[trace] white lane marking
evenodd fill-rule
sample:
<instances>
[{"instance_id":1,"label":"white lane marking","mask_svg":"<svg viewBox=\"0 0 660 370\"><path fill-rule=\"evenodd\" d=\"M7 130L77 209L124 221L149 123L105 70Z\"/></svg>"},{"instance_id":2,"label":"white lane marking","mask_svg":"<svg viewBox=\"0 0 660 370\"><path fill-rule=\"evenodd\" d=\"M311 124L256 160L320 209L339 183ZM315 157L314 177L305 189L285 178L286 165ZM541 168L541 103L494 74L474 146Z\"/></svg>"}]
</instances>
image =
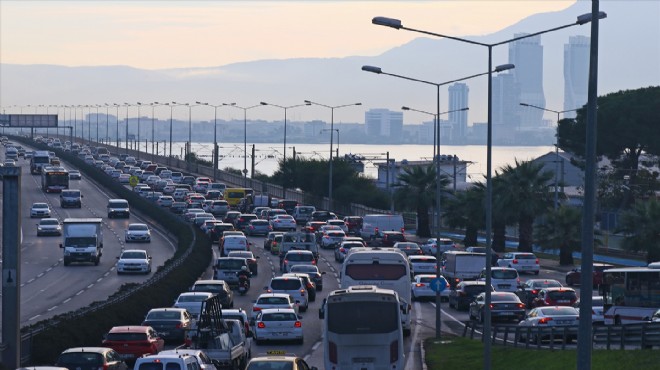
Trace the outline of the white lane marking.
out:
<instances>
[{"instance_id":1,"label":"white lane marking","mask_svg":"<svg viewBox=\"0 0 660 370\"><path fill-rule=\"evenodd\" d=\"M462 326L465 326L465 324L446 311L441 309L442 315L448 317L451 319ZM434 302L431 302L431 304L435 309L436 305Z\"/></svg>"},{"instance_id":2,"label":"white lane marking","mask_svg":"<svg viewBox=\"0 0 660 370\"><path fill-rule=\"evenodd\" d=\"M77 296L83 293L84 291L85 290L81 290L75 294Z\"/></svg>"},{"instance_id":3,"label":"white lane marking","mask_svg":"<svg viewBox=\"0 0 660 370\"><path fill-rule=\"evenodd\" d=\"M33 282L34 280L35 282L35 278L31 278L33 279L28 280L27 284L29 284Z\"/></svg>"},{"instance_id":4,"label":"white lane marking","mask_svg":"<svg viewBox=\"0 0 660 370\"><path fill-rule=\"evenodd\" d=\"M47 310L49 312L57 308L59 306L54 306L50 308Z\"/></svg>"},{"instance_id":5,"label":"white lane marking","mask_svg":"<svg viewBox=\"0 0 660 370\"><path fill-rule=\"evenodd\" d=\"M65 304L68 303L71 299L72 298L68 298L61 303Z\"/></svg>"},{"instance_id":6,"label":"white lane marking","mask_svg":"<svg viewBox=\"0 0 660 370\"><path fill-rule=\"evenodd\" d=\"M318 349L318 348L322 343L323 342L319 341L317 342L312 346L312 350L314 351Z\"/></svg>"},{"instance_id":7,"label":"white lane marking","mask_svg":"<svg viewBox=\"0 0 660 370\"><path fill-rule=\"evenodd\" d=\"M28 319L28 321L32 321L36 319L41 316L40 314L38 315L36 315Z\"/></svg>"},{"instance_id":8,"label":"white lane marking","mask_svg":"<svg viewBox=\"0 0 660 370\"><path fill-rule=\"evenodd\" d=\"M97 281L96 279L97 283L103 280L103 277L98 278Z\"/></svg>"},{"instance_id":9,"label":"white lane marking","mask_svg":"<svg viewBox=\"0 0 660 370\"><path fill-rule=\"evenodd\" d=\"M51 267L47 269L46 272L50 272L53 268Z\"/></svg>"},{"instance_id":10,"label":"white lane marking","mask_svg":"<svg viewBox=\"0 0 660 370\"><path fill-rule=\"evenodd\" d=\"M416 345L419 332L420 325L414 325L413 334L411 340L410 347L407 358L405 367L403 368L409 369L413 368L411 363L414 351ZM419 302L415 302L414 306L415 316L412 321L416 323L419 318L419 312L421 312L421 306Z\"/></svg>"},{"instance_id":11,"label":"white lane marking","mask_svg":"<svg viewBox=\"0 0 660 370\"><path fill-rule=\"evenodd\" d=\"M308 362L310 357L311 357L311 355L307 355L303 357L303 360L306 362Z\"/></svg>"},{"instance_id":12,"label":"white lane marking","mask_svg":"<svg viewBox=\"0 0 660 370\"><path fill-rule=\"evenodd\" d=\"M43 277L42 276L46 273L43 272L39 274L38 273L37 278Z\"/></svg>"},{"instance_id":13,"label":"white lane marking","mask_svg":"<svg viewBox=\"0 0 660 370\"><path fill-rule=\"evenodd\" d=\"M87 289L89 289L93 287L94 286L93 282L91 285L90 283L87 287Z\"/></svg>"}]
</instances>

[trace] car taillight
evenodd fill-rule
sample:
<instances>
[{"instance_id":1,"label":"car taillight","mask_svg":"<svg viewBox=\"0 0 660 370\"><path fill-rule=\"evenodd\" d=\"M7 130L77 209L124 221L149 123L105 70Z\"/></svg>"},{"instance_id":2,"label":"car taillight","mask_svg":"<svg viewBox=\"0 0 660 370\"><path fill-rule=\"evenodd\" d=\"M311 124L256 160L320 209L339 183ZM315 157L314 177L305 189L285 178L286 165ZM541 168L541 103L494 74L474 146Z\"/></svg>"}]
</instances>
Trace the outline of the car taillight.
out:
<instances>
[{"instance_id":1,"label":"car taillight","mask_svg":"<svg viewBox=\"0 0 660 370\"><path fill-rule=\"evenodd\" d=\"M255 307L257 306L253 307L253 311L261 311L261 308L259 307Z\"/></svg>"},{"instance_id":2,"label":"car taillight","mask_svg":"<svg viewBox=\"0 0 660 370\"><path fill-rule=\"evenodd\" d=\"M374 230L374 233L377 235L379 233L379 229L377 226Z\"/></svg>"},{"instance_id":3,"label":"car taillight","mask_svg":"<svg viewBox=\"0 0 660 370\"><path fill-rule=\"evenodd\" d=\"M536 258L535 263L538 264L539 264L539 260L540 259Z\"/></svg>"},{"instance_id":4,"label":"car taillight","mask_svg":"<svg viewBox=\"0 0 660 370\"><path fill-rule=\"evenodd\" d=\"M300 292L302 296L305 296L305 289L301 289Z\"/></svg>"},{"instance_id":5,"label":"car taillight","mask_svg":"<svg viewBox=\"0 0 660 370\"><path fill-rule=\"evenodd\" d=\"M518 260L516 259L515 259L511 262L514 264L518 264Z\"/></svg>"},{"instance_id":6,"label":"car taillight","mask_svg":"<svg viewBox=\"0 0 660 370\"><path fill-rule=\"evenodd\" d=\"M294 325L294 327L299 328L303 327L302 326L302 325L301 321L296 321Z\"/></svg>"},{"instance_id":7,"label":"car taillight","mask_svg":"<svg viewBox=\"0 0 660 370\"><path fill-rule=\"evenodd\" d=\"M345 247L344 249L343 247L339 249L339 252L342 253L346 253Z\"/></svg>"},{"instance_id":8,"label":"car taillight","mask_svg":"<svg viewBox=\"0 0 660 370\"><path fill-rule=\"evenodd\" d=\"M285 259L283 263L286 264L288 264L288 260Z\"/></svg>"},{"instance_id":9,"label":"car taillight","mask_svg":"<svg viewBox=\"0 0 660 370\"><path fill-rule=\"evenodd\" d=\"M259 328L263 328L261 329L265 328L265 326L264 322L258 322L257 327Z\"/></svg>"},{"instance_id":10,"label":"car taillight","mask_svg":"<svg viewBox=\"0 0 660 370\"><path fill-rule=\"evenodd\" d=\"M523 309L527 306L523 303L521 303L517 304L518 307Z\"/></svg>"},{"instance_id":11,"label":"car taillight","mask_svg":"<svg viewBox=\"0 0 660 370\"><path fill-rule=\"evenodd\" d=\"M401 234L402 233L403 234L405 230L403 227L400 229Z\"/></svg>"},{"instance_id":12,"label":"car taillight","mask_svg":"<svg viewBox=\"0 0 660 370\"><path fill-rule=\"evenodd\" d=\"M338 363L337 355L337 346L334 342L330 341L328 344L328 358L331 363L336 364Z\"/></svg>"},{"instance_id":13,"label":"car taillight","mask_svg":"<svg viewBox=\"0 0 660 370\"><path fill-rule=\"evenodd\" d=\"M177 329L179 329L183 327L183 324L181 323L177 323L175 327Z\"/></svg>"},{"instance_id":14,"label":"car taillight","mask_svg":"<svg viewBox=\"0 0 660 370\"><path fill-rule=\"evenodd\" d=\"M535 295L538 294L538 290L534 289L530 292Z\"/></svg>"},{"instance_id":15,"label":"car taillight","mask_svg":"<svg viewBox=\"0 0 660 370\"><path fill-rule=\"evenodd\" d=\"M311 263L312 261L312 265L316 265L316 260L312 260Z\"/></svg>"},{"instance_id":16,"label":"car taillight","mask_svg":"<svg viewBox=\"0 0 660 370\"><path fill-rule=\"evenodd\" d=\"M426 285L423 283L418 283L414 285L417 287L423 287Z\"/></svg>"},{"instance_id":17,"label":"car taillight","mask_svg":"<svg viewBox=\"0 0 660 370\"><path fill-rule=\"evenodd\" d=\"M99 367L99 370L107 370L109 369L109 365L107 364L103 364L102 367Z\"/></svg>"},{"instance_id":18,"label":"car taillight","mask_svg":"<svg viewBox=\"0 0 660 370\"><path fill-rule=\"evenodd\" d=\"M543 317L545 318L541 318L538 322L540 324L548 324L551 320L552 322L552 318L548 317Z\"/></svg>"},{"instance_id":19,"label":"car taillight","mask_svg":"<svg viewBox=\"0 0 660 370\"><path fill-rule=\"evenodd\" d=\"M394 363L398 361L399 355L398 340L394 340L390 345L390 363Z\"/></svg>"},{"instance_id":20,"label":"car taillight","mask_svg":"<svg viewBox=\"0 0 660 370\"><path fill-rule=\"evenodd\" d=\"M494 307L494 305L493 304L489 304L489 308L492 310Z\"/></svg>"}]
</instances>

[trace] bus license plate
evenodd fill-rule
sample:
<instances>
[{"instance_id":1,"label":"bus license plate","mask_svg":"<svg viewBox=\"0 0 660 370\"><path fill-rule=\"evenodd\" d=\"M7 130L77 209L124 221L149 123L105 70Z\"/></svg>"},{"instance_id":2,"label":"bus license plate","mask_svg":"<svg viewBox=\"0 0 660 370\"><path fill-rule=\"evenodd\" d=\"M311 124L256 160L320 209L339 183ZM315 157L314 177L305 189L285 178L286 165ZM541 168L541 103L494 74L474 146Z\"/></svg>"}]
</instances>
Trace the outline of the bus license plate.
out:
<instances>
[{"instance_id":1,"label":"bus license plate","mask_svg":"<svg viewBox=\"0 0 660 370\"><path fill-rule=\"evenodd\" d=\"M353 358L353 362L356 363L372 363L374 362L374 358L360 357L356 357L358 358Z\"/></svg>"}]
</instances>

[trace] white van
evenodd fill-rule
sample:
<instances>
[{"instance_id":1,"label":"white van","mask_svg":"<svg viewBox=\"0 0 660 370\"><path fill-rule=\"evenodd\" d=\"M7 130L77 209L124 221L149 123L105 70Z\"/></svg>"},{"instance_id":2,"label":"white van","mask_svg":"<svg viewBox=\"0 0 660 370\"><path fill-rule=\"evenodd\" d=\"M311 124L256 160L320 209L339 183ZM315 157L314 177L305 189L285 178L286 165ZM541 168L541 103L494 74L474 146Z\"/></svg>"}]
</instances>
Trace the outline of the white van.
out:
<instances>
[{"instance_id":1,"label":"white van","mask_svg":"<svg viewBox=\"0 0 660 370\"><path fill-rule=\"evenodd\" d=\"M296 206L294 209L293 214L292 214L297 224L304 224L311 220L311 214L317 210L314 206Z\"/></svg>"},{"instance_id":2,"label":"white van","mask_svg":"<svg viewBox=\"0 0 660 370\"><path fill-rule=\"evenodd\" d=\"M403 232L404 228L403 216L396 214L371 214L363 216L363 223L362 228L360 231L360 236L365 240L370 240L375 239L378 235L384 231L396 231Z\"/></svg>"},{"instance_id":3,"label":"white van","mask_svg":"<svg viewBox=\"0 0 660 370\"><path fill-rule=\"evenodd\" d=\"M491 284L494 289L499 292L516 292L520 283L520 280L518 272L516 269L507 267L491 267ZM485 267L481 273L479 281L486 281L486 272Z\"/></svg>"}]
</instances>

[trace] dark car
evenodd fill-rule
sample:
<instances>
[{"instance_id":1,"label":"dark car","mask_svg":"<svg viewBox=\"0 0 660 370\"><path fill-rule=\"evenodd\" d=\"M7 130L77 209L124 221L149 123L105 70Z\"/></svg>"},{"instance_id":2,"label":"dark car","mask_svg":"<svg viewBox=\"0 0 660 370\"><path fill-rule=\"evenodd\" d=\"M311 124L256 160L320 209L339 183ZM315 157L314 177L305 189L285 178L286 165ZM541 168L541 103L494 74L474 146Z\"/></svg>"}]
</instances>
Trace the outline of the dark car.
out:
<instances>
[{"instance_id":1,"label":"dark car","mask_svg":"<svg viewBox=\"0 0 660 370\"><path fill-rule=\"evenodd\" d=\"M571 306L575 305L578 299L577 295L574 289L562 287L555 287L553 288L549 288L541 289L536 298L532 302L532 307L553 306Z\"/></svg>"},{"instance_id":2,"label":"dark car","mask_svg":"<svg viewBox=\"0 0 660 370\"><path fill-rule=\"evenodd\" d=\"M208 234L210 239L212 243L214 243L218 242L226 231L235 231L233 224L229 223L216 223L218 224L214 224Z\"/></svg>"},{"instance_id":3,"label":"dark car","mask_svg":"<svg viewBox=\"0 0 660 370\"><path fill-rule=\"evenodd\" d=\"M520 299L528 307L532 307L532 302L537 296L540 290L545 288L558 287L562 287L562 285L559 281L551 279L530 279L523 283L522 283L515 293Z\"/></svg>"},{"instance_id":4,"label":"dark car","mask_svg":"<svg viewBox=\"0 0 660 370\"><path fill-rule=\"evenodd\" d=\"M299 205L298 201L294 200L283 199L278 201L278 203L277 208L284 209L289 215L293 214L295 207Z\"/></svg>"},{"instance_id":5,"label":"dark car","mask_svg":"<svg viewBox=\"0 0 660 370\"><path fill-rule=\"evenodd\" d=\"M258 220L258 218L256 214L240 214L235 220L234 225L237 230L246 230L248 226L252 220Z\"/></svg>"},{"instance_id":6,"label":"dark car","mask_svg":"<svg viewBox=\"0 0 660 370\"><path fill-rule=\"evenodd\" d=\"M406 242L405 236L402 232L396 231L383 231L376 240L376 245L383 247L393 247L396 243L401 242Z\"/></svg>"},{"instance_id":7,"label":"dark car","mask_svg":"<svg viewBox=\"0 0 660 370\"><path fill-rule=\"evenodd\" d=\"M141 325L144 326L151 326L158 334L162 338L173 342L174 343L183 343L186 336L186 331L191 329L193 319L191 315L187 310L180 308L156 308L149 311Z\"/></svg>"},{"instance_id":8,"label":"dark car","mask_svg":"<svg viewBox=\"0 0 660 370\"><path fill-rule=\"evenodd\" d=\"M193 176L184 176L181 181L181 184L186 184L191 186L195 184L195 177Z\"/></svg>"},{"instance_id":9,"label":"dark car","mask_svg":"<svg viewBox=\"0 0 660 370\"><path fill-rule=\"evenodd\" d=\"M235 225L235 221L241 214L240 212L236 211L228 211L225 216L223 220L223 222L233 224Z\"/></svg>"},{"instance_id":10,"label":"dark car","mask_svg":"<svg viewBox=\"0 0 660 370\"><path fill-rule=\"evenodd\" d=\"M411 242L398 242L393 245L393 247L398 249L405 253L407 256L418 255L422 255L424 254L422 250L417 243Z\"/></svg>"},{"instance_id":11,"label":"dark car","mask_svg":"<svg viewBox=\"0 0 660 370\"><path fill-rule=\"evenodd\" d=\"M325 222L331 219L337 219L337 217L333 212L325 211L316 211L311 214L311 221L321 221Z\"/></svg>"},{"instance_id":12,"label":"dark car","mask_svg":"<svg viewBox=\"0 0 660 370\"><path fill-rule=\"evenodd\" d=\"M250 236L259 235L266 235L273 230L270 224L267 220L255 219L250 221L248 225L245 228L246 235ZM240 216L239 219L240 221Z\"/></svg>"},{"instance_id":13,"label":"dark car","mask_svg":"<svg viewBox=\"0 0 660 370\"><path fill-rule=\"evenodd\" d=\"M449 306L458 310L464 310L468 309L469 305L475 298L478 294L485 292L486 288L485 282L481 281L461 281L456 287L449 292L448 303L449 301ZM495 291L494 290L491 285L491 291Z\"/></svg>"},{"instance_id":14,"label":"dark car","mask_svg":"<svg viewBox=\"0 0 660 370\"><path fill-rule=\"evenodd\" d=\"M55 364L57 366L63 367L69 370L96 370L100 369L109 370L128 370L129 367L116 351L110 348L102 347L78 347L67 349L60 354Z\"/></svg>"},{"instance_id":15,"label":"dark car","mask_svg":"<svg viewBox=\"0 0 660 370\"><path fill-rule=\"evenodd\" d=\"M272 243L276 236L277 235L283 235L284 232L280 232L270 231L267 236L264 240L264 250L270 250L271 248Z\"/></svg>"},{"instance_id":16,"label":"dark car","mask_svg":"<svg viewBox=\"0 0 660 370\"><path fill-rule=\"evenodd\" d=\"M304 273L310 276L312 280L316 286L317 291L323 291L323 276L327 272L320 272L316 265L295 265L290 268L291 273Z\"/></svg>"},{"instance_id":17,"label":"dark car","mask_svg":"<svg viewBox=\"0 0 660 370\"><path fill-rule=\"evenodd\" d=\"M343 220L346 225L348 230L347 234L358 234L360 230L362 227L363 221L363 217L359 216L347 216L343 218Z\"/></svg>"},{"instance_id":18,"label":"dark car","mask_svg":"<svg viewBox=\"0 0 660 370\"><path fill-rule=\"evenodd\" d=\"M593 286L596 287L603 283L603 271L607 269L614 268L614 266L609 264L599 263L593 263ZM579 285L581 277L581 267L578 267L566 273L566 282L567 286Z\"/></svg>"},{"instance_id":19,"label":"dark car","mask_svg":"<svg viewBox=\"0 0 660 370\"><path fill-rule=\"evenodd\" d=\"M327 225L326 221L311 221L306 223L305 229L306 229L311 232L318 232L322 226Z\"/></svg>"},{"instance_id":20,"label":"dark car","mask_svg":"<svg viewBox=\"0 0 660 370\"><path fill-rule=\"evenodd\" d=\"M520 321L524 319L526 314L526 307L514 293L508 292L491 292L491 304L490 306L492 319L514 319ZM469 306L469 318L472 319L477 320L482 323L484 322L484 317L485 293L480 293Z\"/></svg>"}]
</instances>

